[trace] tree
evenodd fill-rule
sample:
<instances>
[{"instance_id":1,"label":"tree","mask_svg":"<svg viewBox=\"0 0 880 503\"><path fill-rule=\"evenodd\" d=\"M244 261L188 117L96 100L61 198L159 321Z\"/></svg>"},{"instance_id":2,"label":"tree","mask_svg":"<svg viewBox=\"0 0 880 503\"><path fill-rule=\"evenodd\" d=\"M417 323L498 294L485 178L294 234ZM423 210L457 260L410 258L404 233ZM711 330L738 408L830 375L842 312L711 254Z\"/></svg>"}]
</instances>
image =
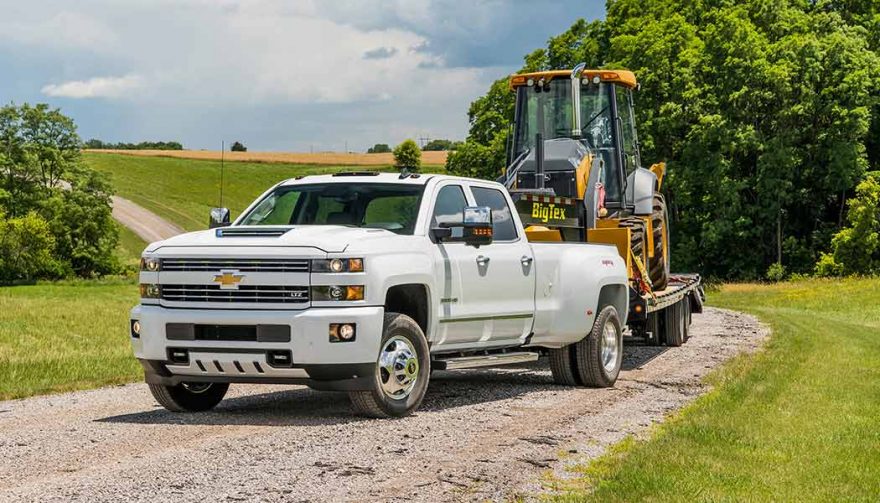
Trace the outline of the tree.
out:
<instances>
[{"instance_id":1,"label":"tree","mask_svg":"<svg viewBox=\"0 0 880 503\"><path fill-rule=\"evenodd\" d=\"M73 120L43 104L32 106L26 104L21 106L8 105L0 109L0 220L3 220L6 248L0 279L27 279L70 275L91 276L117 272L119 265L114 253L118 238L110 207L110 188L101 174L87 167L81 160L79 140ZM40 262L32 268L21 266L24 256ZM24 255L8 253L10 249L21 245ZM45 250L50 250L52 260L44 260ZM39 237L48 232L49 238Z\"/></svg>"},{"instance_id":2,"label":"tree","mask_svg":"<svg viewBox=\"0 0 880 503\"><path fill-rule=\"evenodd\" d=\"M388 144L377 143L372 147L367 150L367 153L391 153L392 151Z\"/></svg>"},{"instance_id":3,"label":"tree","mask_svg":"<svg viewBox=\"0 0 880 503\"><path fill-rule=\"evenodd\" d=\"M821 256L816 268L818 274L824 276L834 276L844 274L880 274L880 171L868 173L856 189L856 196L850 200L847 218L848 226L836 233L831 242L832 252Z\"/></svg>"},{"instance_id":4,"label":"tree","mask_svg":"<svg viewBox=\"0 0 880 503\"><path fill-rule=\"evenodd\" d=\"M247 152L247 148L240 142L236 141L231 145L230 150L233 152Z\"/></svg>"},{"instance_id":5,"label":"tree","mask_svg":"<svg viewBox=\"0 0 880 503\"><path fill-rule=\"evenodd\" d=\"M411 172L418 172L421 167L421 151L415 141L411 139L406 139L394 149L393 154L395 162L395 166L399 169L405 169Z\"/></svg>"},{"instance_id":6,"label":"tree","mask_svg":"<svg viewBox=\"0 0 880 503\"><path fill-rule=\"evenodd\" d=\"M455 144L453 141L446 139L435 139L428 142L422 149L424 151L445 151L452 150Z\"/></svg>"}]
</instances>

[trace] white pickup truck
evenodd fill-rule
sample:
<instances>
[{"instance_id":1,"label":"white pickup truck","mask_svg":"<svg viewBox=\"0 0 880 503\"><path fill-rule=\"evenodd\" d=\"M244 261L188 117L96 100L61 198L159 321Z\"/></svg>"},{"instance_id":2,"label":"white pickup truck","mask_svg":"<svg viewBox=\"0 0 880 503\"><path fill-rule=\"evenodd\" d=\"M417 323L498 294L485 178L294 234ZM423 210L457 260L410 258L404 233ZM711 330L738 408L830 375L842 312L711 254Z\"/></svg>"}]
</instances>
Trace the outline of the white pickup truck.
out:
<instances>
[{"instance_id":1,"label":"white pickup truck","mask_svg":"<svg viewBox=\"0 0 880 503\"><path fill-rule=\"evenodd\" d=\"M149 245L142 256L140 278L141 303L131 311L130 333L133 350L145 369L145 379L158 402L171 411L209 410L222 400L230 383L304 383L316 389L349 391L356 412L375 417L403 416L419 407L433 371L534 361L547 352L555 381L563 385L613 386L622 364L622 336L629 305L625 264L613 246L578 243L529 243L507 190L498 183L449 176L363 173L343 173L286 180L264 193L230 226L228 209L212 209L210 230L189 233Z\"/></svg>"}]
</instances>

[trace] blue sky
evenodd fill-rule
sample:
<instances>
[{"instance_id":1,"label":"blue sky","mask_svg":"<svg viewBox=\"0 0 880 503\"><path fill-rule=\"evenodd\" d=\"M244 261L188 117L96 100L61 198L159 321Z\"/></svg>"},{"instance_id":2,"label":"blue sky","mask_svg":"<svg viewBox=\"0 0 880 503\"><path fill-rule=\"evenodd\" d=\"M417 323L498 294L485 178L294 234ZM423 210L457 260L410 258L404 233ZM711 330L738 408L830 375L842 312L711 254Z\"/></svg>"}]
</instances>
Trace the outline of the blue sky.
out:
<instances>
[{"instance_id":1,"label":"blue sky","mask_svg":"<svg viewBox=\"0 0 880 503\"><path fill-rule=\"evenodd\" d=\"M33 0L29 2L0 0L0 99L3 103L48 102L76 119L81 137L110 141L179 140L188 148L219 148L220 141L242 141L252 150L301 151L316 150L361 151L378 142L394 144L408 137L463 138L467 129L466 107L497 78L519 69L524 54L544 45L547 38L564 30L578 18L592 19L604 16L604 1L436 0L289 1L271 0Z\"/></svg>"}]
</instances>

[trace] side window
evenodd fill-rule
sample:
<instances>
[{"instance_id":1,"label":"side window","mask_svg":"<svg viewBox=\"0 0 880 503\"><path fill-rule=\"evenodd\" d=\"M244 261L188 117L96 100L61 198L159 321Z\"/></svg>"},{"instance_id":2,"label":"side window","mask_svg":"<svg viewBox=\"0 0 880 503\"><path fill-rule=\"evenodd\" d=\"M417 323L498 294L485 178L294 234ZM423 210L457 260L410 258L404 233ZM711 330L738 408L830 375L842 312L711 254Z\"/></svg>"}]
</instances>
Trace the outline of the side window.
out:
<instances>
[{"instance_id":1,"label":"side window","mask_svg":"<svg viewBox=\"0 0 880 503\"><path fill-rule=\"evenodd\" d=\"M499 241L509 241L517 239L518 235L515 225L511 210L503 193L498 190L479 187L472 187L472 191L477 205L490 207L492 211L494 240Z\"/></svg>"},{"instance_id":2,"label":"side window","mask_svg":"<svg viewBox=\"0 0 880 503\"><path fill-rule=\"evenodd\" d=\"M460 185L448 185L441 188L437 196L431 222L431 227L438 227L444 224L461 224L464 208L468 205L463 190Z\"/></svg>"},{"instance_id":3,"label":"side window","mask_svg":"<svg viewBox=\"0 0 880 503\"><path fill-rule=\"evenodd\" d=\"M636 147L635 124L631 102L631 91L618 87L616 90L616 97L618 114L621 120L621 133L622 151L624 162L624 168L627 175L631 174L639 165L638 152Z\"/></svg>"}]
</instances>

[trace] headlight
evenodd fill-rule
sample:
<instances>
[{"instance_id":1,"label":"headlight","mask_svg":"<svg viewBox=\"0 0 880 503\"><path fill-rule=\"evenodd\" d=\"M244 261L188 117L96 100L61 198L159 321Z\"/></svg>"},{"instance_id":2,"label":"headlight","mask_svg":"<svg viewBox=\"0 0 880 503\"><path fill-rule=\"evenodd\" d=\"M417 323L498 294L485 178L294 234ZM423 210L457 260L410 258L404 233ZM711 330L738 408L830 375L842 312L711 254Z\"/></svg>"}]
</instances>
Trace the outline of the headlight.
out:
<instances>
[{"instance_id":1,"label":"headlight","mask_svg":"<svg viewBox=\"0 0 880 503\"><path fill-rule=\"evenodd\" d=\"M364 285L334 285L332 286L313 286L311 290L311 297L313 301L353 301L364 300Z\"/></svg>"},{"instance_id":2,"label":"headlight","mask_svg":"<svg viewBox=\"0 0 880 503\"><path fill-rule=\"evenodd\" d=\"M363 259L359 258L350 258L348 259L338 258L332 259L312 260L312 272L321 273L333 273L356 272L364 272L364 266Z\"/></svg>"},{"instance_id":3,"label":"headlight","mask_svg":"<svg viewBox=\"0 0 880 503\"><path fill-rule=\"evenodd\" d=\"M141 298L150 299L156 299L160 298L161 293L161 289L160 285L156 284L140 284L139 286Z\"/></svg>"},{"instance_id":4,"label":"headlight","mask_svg":"<svg viewBox=\"0 0 880 503\"><path fill-rule=\"evenodd\" d=\"M141 271L156 272L161 270L161 259L153 257L142 257L140 263L140 267Z\"/></svg>"}]
</instances>

